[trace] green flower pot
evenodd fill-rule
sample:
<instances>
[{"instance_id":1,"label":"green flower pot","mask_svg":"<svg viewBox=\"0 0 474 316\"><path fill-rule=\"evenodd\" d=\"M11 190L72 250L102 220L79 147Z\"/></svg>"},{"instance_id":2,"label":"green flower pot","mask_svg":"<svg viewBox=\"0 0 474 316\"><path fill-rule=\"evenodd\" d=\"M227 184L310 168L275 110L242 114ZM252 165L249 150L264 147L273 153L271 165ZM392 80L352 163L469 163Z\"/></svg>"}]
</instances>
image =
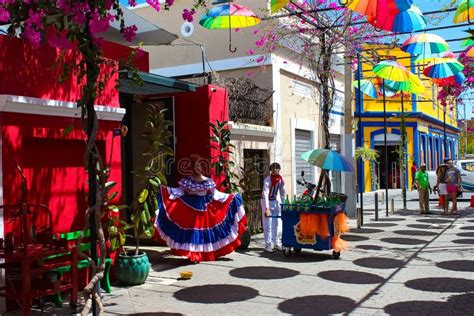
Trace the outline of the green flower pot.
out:
<instances>
[{"instance_id":1,"label":"green flower pot","mask_svg":"<svg viewBox=\"0 0 474 316\"><path fill-rule=\"evenodd\" d=\"M117 265L117 276L121 284L126 285L136 285L143 284L147 278L150 270L150 266L148 258L146 253L140 253L136 255L129 253L126 255L122 253L118 257L116 267Z\"/></svg>"}]
</instances>

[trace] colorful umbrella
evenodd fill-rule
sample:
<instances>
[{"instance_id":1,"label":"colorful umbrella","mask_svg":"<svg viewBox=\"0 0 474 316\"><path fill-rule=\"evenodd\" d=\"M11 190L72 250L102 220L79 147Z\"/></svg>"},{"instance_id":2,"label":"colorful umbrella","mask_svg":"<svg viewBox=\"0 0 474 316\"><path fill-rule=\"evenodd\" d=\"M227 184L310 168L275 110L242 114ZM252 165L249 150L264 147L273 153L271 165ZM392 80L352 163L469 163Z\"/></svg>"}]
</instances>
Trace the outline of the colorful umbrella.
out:
<instances>
[{"instance_id":1,"label":"colorful umbrella","mask_svg":"<svg viewBox=\"0 0 474 316\"><path fill-rule=\"evenodd\" d=\"M447 78L453 76L458 73L462 71L464 67L461 63L454 59L450 58L441 58L431 62L424 70L423 73L426 76L430 78Z\"/></svg>"},{"instance_id":2,"label":"colorful umbrella","mask_svg":"<svg viewBox=\"0 0 474 316\"><path fill-rule=\"evenodd\" d=\"M301 158L311 164L319 167L323 169L328 170L347 172L353 172L354 170L352 162L337 152L329 149L315 149L306 152L301 155Z\"/></svg>"},{"instance_id":3,"label":"colorful umbrella","mask_svg":"<svg viewBox=\"0 0 474 316\"><path fill-rule=\"evenodd\" d=\"M463 31L466 32L470 34L470 36L464 39L461 44L463 47L474 46L474 30L468 29Z\"/></svg>"},{"instance_id":4,"label":"colorful umbrella","mask_svg":"<svg viewBox=\"0 0 474 316\"><path fill-rule=\"evenodd\" d=\"M384 79L394 81L401 82L406 81L410 79L410 72L402 65L395 61L390 60L386 60L379 63L373 67L373 70L376 75Z\"/></svg>"},{"instance_id":5,"label":"colorful umbrella","mask_svg":"<svg viewBox=\"0 0 474 316\"><path fill-rule=\"evenodd\" d=\"M388 97L394 97L397 93L400 90L394 90L386 86L384 87L381 86L380 88L380 92L381 94L385 93L385 96Z\"/></svg>"},{"instance_id":6,"label":"colorful umbrella","mask_svg":"<svg viewBox=\"0 0 474 316\"><path fill-rule=\"evenodd\" d=\"M279 11L280 10L290 2L290 0L270 0L271 12L272 14Z\"/></svg>"},{"instance_id":7,"label":"colorful umbrella","mask_svg":"<svg viewBox=\"0 0 474 316\"><path fill-rule=\"evenodd\" d=\"M395 15L410 8L413 2L412 0L346 0L345 6L349 9L353 11L361 14L365 16L369 19L374 21L380 19L384 20L388 15L394 16Z\"/></svg>"},{"instance_id":8,"label":"colorful umbrella","mask_svg":"<svg viewBox=\"0 0 474 316\"><path fill-rule=\"evenodd\" d=\"M463 72L459 72L452 76L445 78L433 78L431 81L439 86L447 86L460 85L464 82L465 78Z\"/></svg>"},{"instance_id":9,"label":"colorful umbrella","mask_svg":"<svg viewBox=\"0 0 474 316\"><path fill-rule=\"evenodd\" d=\"M208 10L206 14L201 17L199 24L208 29L217 29L240 28L249 27L254 26L260 23L261 21L251 10L243 6L235 4L226 4L222 5L216 6Z\"/></svg>"},{"instance_id":10,"label":"colorful umbrella","mask_svg":"<svg viewBox=\"0 0 474 316\"><path fill-rule=\"evenodd\" d=\"M372 98L377 98L377 92L375 86L371 81L366 79L362 79L361 81L360 79L360 88L361 92L367 95ZM353 81L353 86L358 89L359 84L358 80L354 80L356 81Z\"/></svg>"},{"instance_id":11,"label":"colorful umbrella","mask_svg":"<svg viewBox=\"0 0 474 316\"><path fill-rule=\"evenodd\" d=\"M412 55L417 55L430 56L434 54L448 51L449 47L446 41L439 36L434 34L424 33L413 36L409 38L401 45L401 49L406 52Z\"/></svg>"},{"instance_id":12,"label":"colorful umbrella","mask_svg":"<svg viewBox=\"0 0 474 316\"><path fill-rule=\"evenodd\" d=\"M467 22L471 23L474 17L474 0L463 0L458 7L455 13L453 20L454 23L460 23Z\"/></svg>"},{"instance_id":13,"label":"colorful umbrella","mask_svg":"<svg viewBox=\"0 0 474 316\"><path fill-rule=\"evenodd\" d=\"M387 14L381 15L374 19L368 18L368 22L378 29L389 31L397 33L406 32L410 32L422 30L426 28L426 21L422 13L418 7L413 4L409 9L400 12L394 15Z\"/></svg>"},{"instance_id":14,"label":"colorful umbrella","mask_svg":"<svg viewBox=\"0 0 474 316\"><path fill-rule=\"evenodd\" d=\"M470 58L474 58L474 46L473 46L469 48L466 53L466 57Z\"/></svg>"},{"instance_id":15,"label":"colorful umbrella","mask_svg":"<svg viewBox=\"0 0 474 316\"><path fill-rule=\"evenodd\" d=\"M409 78L408 80L400 82L388 80L385 80L385 84L389 89L397 91L409 92L410 93L420 94L425 92L425 88L421 80L415 75L411 73L410 72Z\"/></svg>"}]
</instances>

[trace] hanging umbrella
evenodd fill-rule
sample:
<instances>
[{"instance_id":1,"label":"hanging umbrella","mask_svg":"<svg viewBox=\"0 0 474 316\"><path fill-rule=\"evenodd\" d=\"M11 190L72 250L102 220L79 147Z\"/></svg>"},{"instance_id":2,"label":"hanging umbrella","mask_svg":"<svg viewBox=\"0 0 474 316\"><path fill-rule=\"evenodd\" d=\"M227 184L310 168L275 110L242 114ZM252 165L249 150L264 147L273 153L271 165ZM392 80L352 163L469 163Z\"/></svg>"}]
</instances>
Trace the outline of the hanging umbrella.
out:
<instances>
[{"instance_id":1,"label":"hanging umbrella","mask_svg":"<svg viewBox=\"0 0 474 316\"><path fill-rule=\"evenodd\" d=\"M402 65L395 61L390 60L386 60L379 63L373 67L374 73L381 78L388 80L400 82L409 80L411 73Z\"/></svg>"},{"instance_id":2,"label":"hanging umbrella","mask_svg":"<svg viewBox=\"0 0 474 316\"><path fill-rule=\"evenodd\" d=\"M470 58L474 58L474 46L472 46L467 50L466 55L466 57Z\"/></svg>"},{"instance_id":3,"label":"hanging umbrella","mask_svg":"<svg viewBox=\"0 0 474 316\"><path fill-rule=\"evenodd\" d=\"M305 152L301 156L301 158L311 164L319 167L326 170L338 171L347 172L353 172L354 170L352 161L349 160L337 152L329 149L316 149Z\"/></svg>"},{"instance_id":4,"label":"hanging umbrella","mask_svg":"<svg viewBox=\"0 0 474 316\"><path fill-rule=\"evenodd\" d=\"M443 53L434 54L429 56L418 55L414 60L415 63L429 63L435 61L440 60L443 58L452 58L456 59L457 58L456 54L453 53L449 51L445 52L441 52Z\"/></svg>"},{"instance_id":5,"label":"hanging umbrella","mask_svg":"<svg viewBox=\"0 0 474 316\"><path fill-rule=\"evenodd\" d=\"M385 84L389 89L397 91L409 92L410 93L420 94L425 92L425 88L421 80L415 75L411 73L410 72L409 79L405 81L397 81L385 80Z\"/></svg>"},{"instance_id":6,"label":"hanging umbrella","mask_svg":"<svg viewBox=\"0 0 474 316\"><path fill-rule=\"evenodd\" d=\"M208 29L229 29L229 51L233 53L237 50L231 47L232 35L231 28L241 28L254 26L260 23L261 21L249 8L235 4L231 4L229 0L229 4L227 4L216 6L207 11L206 14L201 17L199 24Z\"/></svg>"},{"instance_id":7,"label":"hanging umbrella","mask_svg":"<svg viewBox=\"0 0 474 316\"><path fill-rule=\"evenodd\" d=\"M199 24L208 29L217 29L240 28L249 27L254 26L260 23L261 21L251 10L243 6L235 4L226 4L222 5L216 6L208 10L206 14L201 17Z\"/></svg>"},{"instance_id":8,"label":"hanging umbrella","mask_svg":"<svg viewBox=\"0 0 474 316\"><path fill-rule=\"evenodd\" d=\"M400 12L394 15L388 14L378 15L378 17L373 19L369 18L368 22L378 29L397 33L408 32L412 32L422 30L426 28L426 21L422 13L418 7L413 4L409 9Z\"/></svg>"},{"instance_id":9,"label":"hanging umbrella","mask_svg":"<svg viewBox=\"0 0 474 316\"><path fill-rule=\"evenodd\" d=\"M461 63L454 59L450 58L441 58L433 61L424 69L423 74L430 78L445 78L453 76L458 73L462 71L464 67Z\"/></svg>"},{"instance_id":10,"label":"hanging umbrella","mask_svg":"<svg viewBox=\"0 0 474 316\"><path fill-rule=\"evenodd\" d=\"M360 88L361 92L367 95L372 98L377 98L377 92L375 86L371 81L366 79L362 79L361 81L360 79ZM358 89L359 84L358 80L354 80L356 81L353 81L353 86Z\"/></svg>"},{"instance_id":11,"label":"hanging umbrella","mask_svg":"<svg viewBox=\"0 0 474 316\"><path fill-rule=\"evenodd\" d=\"M449 47L446 41L438 35L425 33L413 36L409 38L401 45L401 49L406 52L412 55L430 56L434 54L448 51Z\"/></svg>"},{"instance_id":12,"label":"hanging umbrella","mask_svg":"<svg viewBox=\"0 0 474 316\"><path fill-rule=\"evenodd\" d=\"M470 29L466 30L463 31L466 32L470 34L470 36L464 39L463 40L461 44L464 47L474 46L474 30Z\"/></svg>"},{"instance_id":13,"label":"hanging umbrella","mask_svg":"<svg viewBox=\"0 0 474 316\"><path fill-rule=\"evenodd\" d=\"M291 0L270 0L271 13L273 14L273 13L277 12L287 5L290 1Z\"/></svg>"},{"instance_id":14,"label":"hanging umbrella","mask_svg":"<svg viewBox=\"0 0 474 316\"><path fill-rule=\"evenodd\" d=\"M474 17L474 0L463 0L458 7L454 15L453 22L456 23L460 23L467 22L471 23Z\"/></svg>"},{"instance_id":15,"label":"hanging umbrella","mask_svg":"<svg viewBox=\"0 0 474 316\"><path fill-rule=\"evenodd\" d=\"M452 76L445 78L433 78L431 81L439 86L447 86L460 85L464 82L465 78L464 74L462 72L458 72Z\"/></svg>"},{"instance_id":16,"label":"hanging umbrella","mask_svg":"<svg viewBox=\"0 0 474 316\"><path fill-rule=\"evenodd\" d=\"M383 94L385 93L385 96L388 97L393 97L397 94L398 90L391 89L391 88L386 85L385 86L385 87L380 86L380 93Z\"/></svg>"},{"instance_id":17,"label":"hanging umbrella","mask_svg":"<svg viewBox=\"0 0 474 316\"><path fill-rule=\"evenodd\" d=\"M351 10L365 16L370 20L385 19L389 15L393 16L401 12L408 10L411 6L413 2L412 0L347 0L345 4L346 7Z\"/></svg>"}]
</instances>

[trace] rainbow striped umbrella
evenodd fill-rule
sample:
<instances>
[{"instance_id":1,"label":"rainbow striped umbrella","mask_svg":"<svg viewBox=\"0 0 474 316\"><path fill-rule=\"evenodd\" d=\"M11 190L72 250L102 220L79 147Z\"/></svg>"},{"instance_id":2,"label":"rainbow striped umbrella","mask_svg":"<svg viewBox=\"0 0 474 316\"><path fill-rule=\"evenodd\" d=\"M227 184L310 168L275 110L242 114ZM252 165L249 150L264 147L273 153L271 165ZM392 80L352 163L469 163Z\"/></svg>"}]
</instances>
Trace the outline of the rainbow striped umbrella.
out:
<instances>
[{"instance_id":1,"label":"rainbow striped umbrella","mask_svg":"<svg viewBox=\"0 0 474 316\"><path fill-rule=\"evenodd\" d=\"M434 60L424 69L423 74L430 78L447 78L455 75L463 70L464 66L459 62L455 59L451 58L441 58Z\"/></svg>"},{"instance_id":2,"label":"rainbow striped umbrella","mask_svg":"<svg viewBox=\"0 0 474 316\"><path fill-rule=\"evenodd\" d=\"M466 57L470 58L474 58L474 46L472 46L467 50L466 55Z\"/></svg>"},{"instance_id":3,"label":"rainbow striped umbrella","mask_svg":"<svg viewBox=\"0 0 474 316\"><path fill-rule=\"evenodd\" d=\"M406 40L401 46L402 50L413 55L431 56L431 55L448 51L449 47L447 43L444 39L439 36L435 34L423 33L411 37Z\"/></svg>"},{"instance_id":4,"label":"rainbow striped umbrella","mask_svg":"<svg viewBox=\"0 0 474 316\"><path fill-rule=\"evenodd\" d=\"M365 79L361 79L363 80L360 80L360 88L361 92L367 95L372 98L377 98L377 91L374 84L369 80ZM356 81L353 81L353 85L357 90L359 85L359 84L358 80L354 80Z\"/></svg>"},{"instance_id":5,"label":"rainbow striped umbrella","mask_svg":"<svg viewBox=\"0 0 474 316\"><path fill-rule=\"evenodd\" d=\"M458 7L455 13L453 20L454 23L472 22L474 19L474 0L463 0Z\"/></svg>"},{"instance_id":6,"label":"rainbow striped umbrella","mask_svg":"<svg viewBox=\"0 0 474 316\"><path fill-rule=\"evenodd\" d=\"M396 91L401 91L418 94L421 94L425 92L425 88L421 80L415 75L411 73L409 75L409 79L405 81L397 81L385 80L385 85L390 89Z\"/></svg>"},{"instance_id":7,"label":"rainbow striped umbrella","mask_svg":"<svg viewBox=\"0 0 474 316\"><path fill-rule=\"evenodd\" d=\"M412 0L347 0L345 4L346 7L351 10L365 16L371 20L385 19L387 15L393 16L401 12L408 10L411 6L413 2Z\"/></svg>"},{"instance_id":8,"label":"rainbow striped umbrella","mask_svg":"<svg viewBox=\"0 0 474 316\"><path fill-rule=\"evenodd\" d=\"M301 155L301 158L311 164L319 167L323 169L328 170L347 172L354 172L353 162L352 162L337 152L329 149L315 149L306 152Z\"/></svg>"},{"instance_id":9,"label":"rainbow striped umbrella","mask_svg":"<svg viewBox=\"0 0 474 316\"><path fill-rule=\"evenodd\" d=\"M235 4L225 4L223 5L216 6L208 10L206 14L201 17L199 24L208 29L218 29L241 28L254 26L260 23L261 21L251 10L243 6Z\"/></svg>"},{"instance_id":10,"label":"rainbow striped umbrella","mask_svg":"<svg viewBox=\"0 0 474 316\"><path fill-rule=\"evenodd\" d=\"M413 4L408 10L404 10L394 15L388 14L380 15L375 19L368 18L368 22L378 29L389 31L397 33L406 32L410 32L422 30L426 28L426 21L422 13L418 7Z\"/></svg>"},{"instance_id":11,"label":"rainbow striped umbrella","mask_svg":"<svg viewBox=\"0 0 474 316\"><path fill-rule=\"evenodd\" d=\"M439 86L449 86L460 85L464 83L465 77L463 73L464 72L458 72L452 76L445 78L433 78L431 81Z\"/></svg>"},{"instance_id":12,"label":"rainbow striped umbrella","mask_svg":"<svg viewBox=\"0 0 474 316\"><path fill-rule=\"evenodd\" d=\"M390 88L385 85L383 88L381 85L380 89L380 93L382 94L385 93L385 96L388 97L394 97L397 93L400 90L394 90Z\"/></svg>"},{"instance_id":13,"label":"rainbow striped umbrella","mask_svg":"<svg viewBox=\"0 0 474 316\"><path fill-rule=\"evenodd\" d=\"M401 82L406 81L410 79L410 72L402 65L395 61L390 60L386 60L379 63L373 67L374 73L379 77L387 80Z\"/></svg>"},{"instance_id":14,"label":"rainbow striped umbrella","mask_svg":"<svg viewBox=\"0 0 474 316\"><path fill-rule=\"evenodd\" d=\"M280 10L287 5L290 1L291 0L270 0L270 4L271 12L272 14L279 11Z\"/></svg>"}]
</instances>

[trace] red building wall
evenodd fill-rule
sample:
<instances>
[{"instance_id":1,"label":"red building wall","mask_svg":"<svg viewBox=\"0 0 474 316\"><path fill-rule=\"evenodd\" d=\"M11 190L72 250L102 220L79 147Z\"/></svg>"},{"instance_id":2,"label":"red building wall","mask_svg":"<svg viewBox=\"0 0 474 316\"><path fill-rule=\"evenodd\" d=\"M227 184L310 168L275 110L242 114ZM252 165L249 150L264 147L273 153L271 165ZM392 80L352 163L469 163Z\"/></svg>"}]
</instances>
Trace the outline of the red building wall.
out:
<instances>
[{"instance_id":1,"label":"red building wall","mask_svg":"<svg viewBox=\"0 0 474 316\"><path fill-rule=\"evenodd\" d=\"M211 129L209 123L215 123L217 119L222 122L228 120L228 98L227 91L221 87L210 85L199 87L196 92L181 93L175 94L175 127L177 139L176 140L176 151L175 155L177 172L177 178L184 176L189 169L186 162L191 154L197 154L209 161L214 157L218 155L218 151L212 148L210 140L211 135ZM221 181L221 177L211 176L217 184Z\"/></svg>"}]
</instances>

